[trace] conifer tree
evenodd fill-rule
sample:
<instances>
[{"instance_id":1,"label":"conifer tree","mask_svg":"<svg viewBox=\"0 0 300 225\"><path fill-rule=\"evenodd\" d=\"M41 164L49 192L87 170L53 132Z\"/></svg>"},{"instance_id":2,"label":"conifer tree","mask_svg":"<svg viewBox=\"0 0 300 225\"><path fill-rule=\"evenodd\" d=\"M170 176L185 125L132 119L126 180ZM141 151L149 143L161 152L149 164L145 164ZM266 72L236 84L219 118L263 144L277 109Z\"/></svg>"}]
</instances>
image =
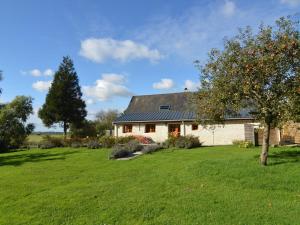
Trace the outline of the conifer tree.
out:
<instances>
[{"instance_id":1,"label":"conifer tree","mask_svg":"<svg viewBox=\"0 0 300 225\"><path fill-rule=\"evenodd\" d=\"M40 110L38 114L45 126L50 127L54 124L58 123L63 129L65 137L69 128L71 124L79 125L85 118L87 114L86 109L86 105L82 98L82 94L81 89L79 85L79 80L72 61L69 57L64 57L62 62L59 67L58 71L55 73L53 81L48 93L46 97L46 101Z\"/></svg>"}]
</instances>

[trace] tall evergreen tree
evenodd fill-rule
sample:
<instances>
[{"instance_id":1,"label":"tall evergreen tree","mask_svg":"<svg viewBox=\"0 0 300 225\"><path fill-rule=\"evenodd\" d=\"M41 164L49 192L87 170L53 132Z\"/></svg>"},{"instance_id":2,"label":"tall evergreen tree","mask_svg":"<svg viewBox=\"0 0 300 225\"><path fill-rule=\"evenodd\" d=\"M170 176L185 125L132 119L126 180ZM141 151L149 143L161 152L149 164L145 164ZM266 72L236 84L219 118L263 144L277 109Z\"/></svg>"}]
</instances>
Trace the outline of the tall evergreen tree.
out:
<instances>
[{"instance_id":1,"label":"tall evergreen tree","mask_svg":"<svg viewBox=\"0 0 300 225\"><path fill-rule=\"evenodd\" d=\"M79 85L79 80L72 61L69 57L64 57L62 62L59 67L58 71L55 73L53 82L46 97L46 101L38 113L45 126L50 127L54 124L59 123L60 126L63 127L65 138L70 124L79 125L83 121L87 114L86 110L86 106L85 102L81 99L82 95L81 89Z\"/></svg>"}]
</instances>

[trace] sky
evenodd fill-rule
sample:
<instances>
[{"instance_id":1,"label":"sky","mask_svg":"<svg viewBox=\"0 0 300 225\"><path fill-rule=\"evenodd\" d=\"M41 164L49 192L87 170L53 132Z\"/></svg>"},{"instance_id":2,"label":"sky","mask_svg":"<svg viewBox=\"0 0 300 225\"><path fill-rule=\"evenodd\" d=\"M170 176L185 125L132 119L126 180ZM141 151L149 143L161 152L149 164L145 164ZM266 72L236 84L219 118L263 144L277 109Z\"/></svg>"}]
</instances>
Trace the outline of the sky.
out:
<instances>
[{"instance_id":1,"label":"sky","mask_svg":"<svg viewBox=\"0 0 300 225\"><path fill-rule=\"evenodd\" d=\"M36 131L61 130L59 127L45 128L37 115L38 110L44 102L54 74L62 60L63 56L70 56L74 62L75 68L79 77L84 99L87 104L88 118L93 119L96 113L101 110L116 109L122 111L126 109L132 95L138 95L179 92L185 89L196 90L199 85L199 78L200 74L193 62L198 59L203 65L208 58L207 53L213 48L222 48L224 37L231 37L235 35L238 29L249 25L255 29L262 23L273 26L275 20L282 16L290 15L299 19L300 7L300 0L254 0L250 1L226 0L153 0L149 1L131 0L46 0L42 1L36 0L0 0L0 68L3 72L3 79L0 83L3 92L0 97L1 102L8 102L18 95L24 95L33 97L34 113L29 120L36 125Z\"/></svg>"}]
</instances>

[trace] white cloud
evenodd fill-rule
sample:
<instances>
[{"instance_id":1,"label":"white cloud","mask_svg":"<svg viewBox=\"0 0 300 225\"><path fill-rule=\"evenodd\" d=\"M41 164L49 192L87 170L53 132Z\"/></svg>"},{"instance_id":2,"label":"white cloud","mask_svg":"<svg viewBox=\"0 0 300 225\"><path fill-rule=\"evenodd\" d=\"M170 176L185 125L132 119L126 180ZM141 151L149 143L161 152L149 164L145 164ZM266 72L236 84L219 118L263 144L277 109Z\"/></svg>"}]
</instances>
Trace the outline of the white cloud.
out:
<instances>
[{"instance_id":1,"label":"white cloud","mask_svg":"<svg viewBox=\"0 0 300 225\"><path fill-rule=\"evenodd\" d=\"M124 62L136 59L147 59L153 62L160 60L163 57L157 49L149 49L146 45L140 44L130 40L126 40L122 41L116 40L109 38L98 39L94 38L90 38L81 42L81 48L79 53L80 55L97 63L102 63L108 59L118 60Z\"/></svg>"},{"instance_id":2,"label":"white cloud","mask_svg":"<svg viewBox=\"0 0 300 225\"><path fill-rule=\"evenodd\" d=\"M174 83L172 79L164 78L162 79L160 80L162 81L155 83L153 83L153 88L156 89L171 89L174 85Z\"/></svg>"},{"instance_id":3,"label":"white cloud","mask_svg":"<svg viewBox=\"0 0 300 225\"><path fill-rule=\"evenodd\" d=\"M300 0L281 0L279 1L283 4L291 5L289 6L295 7L299 5L300 5Z\"/></svg>"},{"instance_id":4,"label":"white cloud","mask_svg":"<svg viewBox=\"0 0 300 225\"><path fill-rule=\"evenodd\" d=\"M186 80L184 86L184 88L187 88L189 92L190 91L196 91L200 86L200 82L194 82L190 80Z\"/></svg>"},{"instance_id":5,"label":"white cloud","mask_svg":"<svg viewBox=\"0 0 300 225\"><path fill-rule=\"evenodd\" d=\"M37 69L33 69L28 71L24 70L20 70L20 73L23 75L28 75L28 74L35 77L47 76L51 76L54 75L54 71L53 70L49 68L45 70L42 73L42 70L35 68Z\"/></svg>"},{"instance_id":6,"label":"white cloud","mask_svg":"<svg viewBox=\"0 0 300 225\"><path fill-rule=\"evenodd\" d=\"M42 72L38 69L34 69L28 72L33 76L38 77L42 75Z\"/></svg>"},{"instance_id":7,"label":"white cloud","mask_svg":"<svg viewBox=\"0 0 300 225\"><path fill-rule=\"evenodd\" d=\"M54 75L54 71L51 69L46 69L43 73L44 76L50 76Z\"/></svg>"},{"instance_id":8,"label":"white cloud","mask_svg":"<svg viewBox=\"0 0 300 225\"><path fill-rule=\"evenodd\" d=\"M32 84L32 87L36 90L41 92L45 91L49 91L47 90L51 87L52 81L36 81L36 82Z\"/></svg>"},{"instance_id":9,"label":"white cloud","mask_svg":"<svg viewBox=\"0 0 300 225\"><path fill-rule=\"evenodd\" d=\"M124 86L126 80L124 75L116 74L112 73L108 73L106 74L102 74L101 79L96 80L95 85L93 86L83 86L83 92L87 97L94 98L100 101L105 101L110 99L114 97L124 97L131 96L132 94L125 85Z\"/></svg>"},{"instance_id":10,"label":"white cloud","mask_svg":"<svg viewBox=\"0 0 300 225\"><path fill-rule=\"evenodd\" d=\"M86 99L85 101L87 105L91 105L95 103L96 102L92 99Z\"/></svg>"},{"instance_id":11,"label":"white cloud","mask_svg":"<svg viewBox=\"0 0 300 225\"><path fill-rule=\"evenodd\" d=\"M234 2L229 0L226 0L224 5L222 7L222 12L226 17L230 17L233 16L236 10L236 7Z\"/></svg>"}]
</instances>

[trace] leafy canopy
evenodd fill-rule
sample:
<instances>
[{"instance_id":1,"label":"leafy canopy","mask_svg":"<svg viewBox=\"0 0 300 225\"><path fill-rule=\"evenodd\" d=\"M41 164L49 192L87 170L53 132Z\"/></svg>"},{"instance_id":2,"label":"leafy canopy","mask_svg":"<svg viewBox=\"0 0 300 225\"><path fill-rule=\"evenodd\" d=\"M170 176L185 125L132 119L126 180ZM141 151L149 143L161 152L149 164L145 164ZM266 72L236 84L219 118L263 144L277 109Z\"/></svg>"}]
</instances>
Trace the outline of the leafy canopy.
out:
<instances>
[{"instance_id":1,"label":"leafy canopy","mask_svg":"<svg viewBox=\"0 0 300 225\"><path fill-rule=\"evenodd\" d=\"M239 34L230 40L225 40L224 50L212 49L210 53L208 61L204 67L199 66L202 72L201 83L201 88L196 94L194 99L196 103L200 121L204 123L224 122L225 116L237 114L241 109L246 108L252 112L253 117L264 124L277 126L286 121L299 119L300 111L300 37L298 28L296 23L287 18L280 18L276 23L275 27L261 25L257 34L254 34L250 27L239 30ZM200 62L196 62L198 66Z\"/></svg>"},{"instance_id":2,"label":"leafy canopy","mask_svg":"<svg viewBox=\"0 0 300 225\"><path fill-rule=\"evenodd\" d=\"M33 113L32 101L32 97L21 96L17 96L12 102L3 106L0 110L0 147L4 149L11 148L16 148L20 146L24 142L26 138L34 129L34 125L30 123L26 125L26 122L31 114Z\"/></svg>"}]
</instances>

